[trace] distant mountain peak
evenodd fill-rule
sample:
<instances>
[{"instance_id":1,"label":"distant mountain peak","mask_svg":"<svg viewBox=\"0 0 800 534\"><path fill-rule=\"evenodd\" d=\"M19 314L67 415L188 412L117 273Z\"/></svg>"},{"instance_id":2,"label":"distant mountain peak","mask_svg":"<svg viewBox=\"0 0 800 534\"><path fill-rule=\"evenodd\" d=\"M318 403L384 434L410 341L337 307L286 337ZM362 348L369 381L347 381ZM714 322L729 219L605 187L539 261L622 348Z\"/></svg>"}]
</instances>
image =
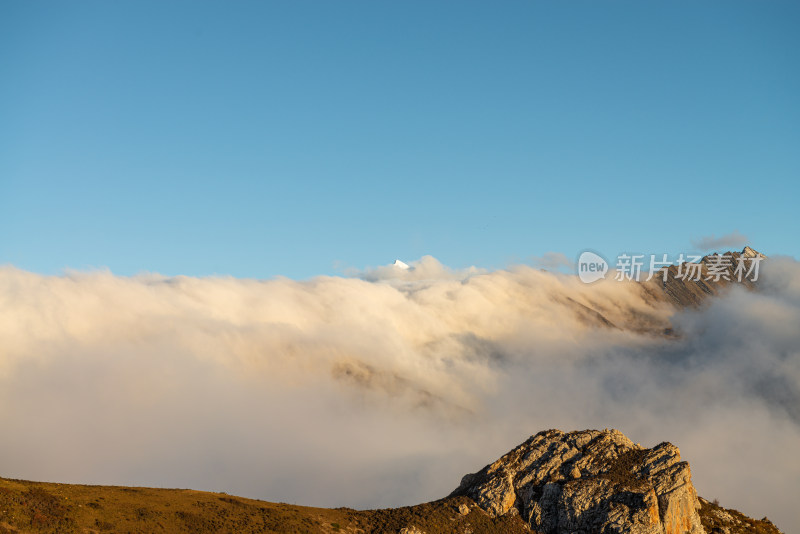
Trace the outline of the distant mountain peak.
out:
<instances>
[{"instance_id":1,"label":"distant mountain peak","mask_svg":"<svg viewBox=\"0 0 800 534\"><path fill-rule=\"evenodd\" d=\"M749 246L745 246L741 253L743 256L748 257L765 256Z\"/></svg>"},{"instance_id":2,"label":"distant mountain peak","mask_svg":"<svg viewBox=\"0 0 800 534\"><path fill-rule=\"evenodd\" d=\"M392 264L392 266L403 270L409 270L410 266L402 261L396 258Z\"/></svg>"}]
</instances>

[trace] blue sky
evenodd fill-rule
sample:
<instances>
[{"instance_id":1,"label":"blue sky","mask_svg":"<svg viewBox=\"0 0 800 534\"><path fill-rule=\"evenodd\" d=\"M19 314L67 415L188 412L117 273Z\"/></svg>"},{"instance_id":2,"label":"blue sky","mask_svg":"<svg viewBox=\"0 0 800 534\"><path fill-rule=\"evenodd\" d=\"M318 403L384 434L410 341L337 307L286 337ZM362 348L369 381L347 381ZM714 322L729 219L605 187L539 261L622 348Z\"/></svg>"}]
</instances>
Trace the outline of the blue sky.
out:
<instances>
[{"instance_id":1,"label":"blue sky","mask_svg":"<svg viewBox=\"0 0 800 534\"><path fill-rule=\"evenodd\" d=\"M588 247L611 256L621 251L688 253L692 239L738 231L764 253L800 256L800 218L797 214L800 170L800 4L793 2L357 2L136 2L2 2L0 17L0 262L39 272L106 267L121 275L153 270L164 274L307 277L431 254L449 266L498 268L555 250L573 257Z\"/></svg>"}]
</instances>

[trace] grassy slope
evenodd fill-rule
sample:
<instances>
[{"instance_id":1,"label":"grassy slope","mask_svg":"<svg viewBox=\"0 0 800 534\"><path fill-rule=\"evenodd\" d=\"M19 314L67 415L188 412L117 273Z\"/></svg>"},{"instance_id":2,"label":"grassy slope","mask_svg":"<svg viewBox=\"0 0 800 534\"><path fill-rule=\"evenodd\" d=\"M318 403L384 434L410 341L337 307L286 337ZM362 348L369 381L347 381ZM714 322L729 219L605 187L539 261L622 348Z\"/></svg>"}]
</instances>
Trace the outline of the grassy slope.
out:
<instances>
[{"instance_id":1,"label":"grassy slope","mask_svg":"<svg viewBox=\"0 0 800 534\"><path fill-rule=\"evenodd\" d=\"M398 533L402 528L416 527L427 534L462 533L487 533L516 534L529 532L517 515L491 519L467 497L454 497L410 507L380 510L326 509L267 502L214 493L189 490L75 485L21 481L0 478L0 534L17 533L148 533L171 532L217 533ZM754 520L701 499L701 518L707 534L726 532L732 534L780 534L779 530L767 520ZM458 512L461 504L469 506L470 512L465 516Z\"/></svg>"},{"instance_id":2,"label":"grassy slope","mask_svg":"<svg viewBox=\"0 0 800 534\"><path fill-rule=\"evenodd\" d=\"M700 514L703 526L707 534L716 534L720 533L733 534L781 534L781 532L769 519L765 517L760 520L755 520L746 516L735 510L730 509L726 509L714 503L701 498L700 501L701 505Z\"/></svg>"},{"instance_id":3,"label":"grassy slope","mask_svg":"<svg viewBox=\"0 0 800 534\"><path fill-rule=\"evenodd\" d=\"M159 532L226 533L268 533L399 532L402 528L416 526L428 534L460 532L477 534L490 532L514 534L526 531L519 517L490 518L465 497L458 497L410 507L382 510L357 511L350 509L326 509L265 502L221 494L187 490L74 485L30 482L0 478L0 534L23 532L46 533L155 533ZM459 504L469 504L471 512L463 517L458 511Z\"/></svg>"}]
</instances>

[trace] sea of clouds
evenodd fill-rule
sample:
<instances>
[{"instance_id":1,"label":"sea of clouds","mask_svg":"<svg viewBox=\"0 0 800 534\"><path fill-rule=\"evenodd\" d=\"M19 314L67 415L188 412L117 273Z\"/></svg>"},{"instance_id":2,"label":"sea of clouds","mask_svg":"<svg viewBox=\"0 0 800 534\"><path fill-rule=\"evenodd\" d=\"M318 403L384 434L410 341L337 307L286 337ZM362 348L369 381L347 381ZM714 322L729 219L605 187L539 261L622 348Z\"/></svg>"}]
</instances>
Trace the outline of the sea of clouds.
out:
<instances>
[{"instance_id":1,"label":"sea of clouds","mask_svg":"<svg viewBox=\"0 0 800 534\"><path fill-rule=\"evenodd\" d=\"M679 446L701 495L759 518L766 515L787 532L800 528L796 501L800 483L800 262L774 257L763 264L757 293L736 286L698 309L679 310L648 297L639 284L605 281L585 286L576 277L522 266L496 271L450 269L425 256L406 270L388 266L340 277L317 277L309 280L166 277L150 273L126 278L102 271L45 276L0 266L0 476L47 481L195 488L316 506L384 507L411 504L443 497L458 485L461 475L478 470L538 430L549 429L617 428L644 446L669 441ZM660 335L670 326L677 335Z\"/></svg>"}]
</instances>

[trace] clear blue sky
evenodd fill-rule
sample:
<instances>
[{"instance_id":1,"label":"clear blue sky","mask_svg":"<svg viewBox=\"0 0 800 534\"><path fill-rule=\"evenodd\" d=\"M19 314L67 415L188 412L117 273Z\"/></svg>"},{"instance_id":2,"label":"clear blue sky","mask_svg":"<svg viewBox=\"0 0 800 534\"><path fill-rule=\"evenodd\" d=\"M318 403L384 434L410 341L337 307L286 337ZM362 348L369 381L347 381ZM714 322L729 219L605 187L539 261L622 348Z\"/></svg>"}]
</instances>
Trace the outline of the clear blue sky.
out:
<instances>
[{"instance_id":1,"label":"clear blue sky","mask_svg":"<svg viewBox=\"0 0 800 534\"><path fill-rule=\"evenodd\" d=\"M0 3L0 262L42 273L106 266L120 275L152 270L166 274L307 277L431 254L450 266L500 267L554 250L573 256L587 247L613 255L619 251L686 252L693 238L738 230L763 252L800 256L800 30L800 3L778 1L570 2L291 1L272 2L174 1L6 1Z\"/></svg>"}]
</instances>

